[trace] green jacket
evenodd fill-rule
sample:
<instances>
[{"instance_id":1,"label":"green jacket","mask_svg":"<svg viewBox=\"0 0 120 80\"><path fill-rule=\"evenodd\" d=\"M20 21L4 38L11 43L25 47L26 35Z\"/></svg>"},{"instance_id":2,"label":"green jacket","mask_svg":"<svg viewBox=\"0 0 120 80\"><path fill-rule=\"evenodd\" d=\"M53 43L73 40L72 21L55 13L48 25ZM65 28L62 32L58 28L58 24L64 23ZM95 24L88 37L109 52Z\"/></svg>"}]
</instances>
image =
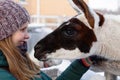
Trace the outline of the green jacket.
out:
<instances>
[{"instance_id":1,"label":"green jacket","mask_svg":"<svg viewBox=\"0 0 120 80\"><path fill-rule=\"evenodd\" d=\"M80 79L82 76L89 68L84 66L85 65L81 64L83 63L77 60L75 60L60 76L58 76L56 80L80 80ZM1 66L5 66L8 67L8 64L6 59L1 50L0 52L0 80L16 80L14 76L8 71L2 68L1 67ZM50 77L41 71L40 72L41 78L34 78L34 80L52 80Z\"/></svg>"}]
</instances>

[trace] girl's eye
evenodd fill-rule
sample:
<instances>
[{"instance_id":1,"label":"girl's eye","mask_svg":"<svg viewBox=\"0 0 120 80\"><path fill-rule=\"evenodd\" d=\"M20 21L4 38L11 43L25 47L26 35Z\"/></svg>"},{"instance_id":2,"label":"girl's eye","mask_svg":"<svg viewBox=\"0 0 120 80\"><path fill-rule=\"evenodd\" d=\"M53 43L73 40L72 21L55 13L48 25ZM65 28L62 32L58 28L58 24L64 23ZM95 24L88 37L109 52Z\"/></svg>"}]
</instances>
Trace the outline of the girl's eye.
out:
<instances>
[{"instance_id":1,"label":"girl's eye","mask_svg":"<svg viewBox=\"0 0 120 80\"><path fill-rule=\"evenodd\" d=\"M23 28L19 30L22 31L23 31L23 32L28 30L26 29L28 28Z\"/></svg>"}]
</instances>

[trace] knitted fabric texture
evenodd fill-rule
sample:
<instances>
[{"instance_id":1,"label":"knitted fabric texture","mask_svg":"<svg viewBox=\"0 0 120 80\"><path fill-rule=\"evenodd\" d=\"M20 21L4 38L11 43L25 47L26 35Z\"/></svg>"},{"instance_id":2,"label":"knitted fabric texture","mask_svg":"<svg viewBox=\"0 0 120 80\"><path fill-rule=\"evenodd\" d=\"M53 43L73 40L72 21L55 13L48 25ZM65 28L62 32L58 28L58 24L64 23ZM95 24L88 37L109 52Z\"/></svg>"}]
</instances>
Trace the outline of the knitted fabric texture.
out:
<instances>
[{"instance_id":1,"label":"knitted fabric texture","mask_svg":"<svg viewBox=\"0 0 120 80\"><path fill-rule=\"evenodd\" d=\"M18 30L23 24L30 21L30 17L28 13L25 8L24 8L18 4L14 2L11 0L0 0L0 40L4 39L8 37Z\"/></svg>"}]
</instances>

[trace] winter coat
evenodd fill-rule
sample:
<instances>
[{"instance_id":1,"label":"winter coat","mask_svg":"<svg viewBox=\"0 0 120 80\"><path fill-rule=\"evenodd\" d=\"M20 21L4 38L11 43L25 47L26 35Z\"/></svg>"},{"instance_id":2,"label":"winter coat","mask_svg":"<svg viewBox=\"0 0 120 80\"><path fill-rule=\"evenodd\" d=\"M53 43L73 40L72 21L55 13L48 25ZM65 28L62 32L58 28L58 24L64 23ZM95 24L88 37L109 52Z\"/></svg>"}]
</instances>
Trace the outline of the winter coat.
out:
<instances>
[{"instance_id":1,"label":"winter coat","mask_svg":"<svg viewBox=\"0 0 120 80\"><path fill-rule=\"evenodd\" d=\"M56 78L56 80L80 80L80 79L85 72L89 69L89 67L85 67L82 62L79 61L81 60L75 60L61 75ZM2 68L4 65L4 67L8 67L8 64L6 59L1 50L0 53L0 80L16 80L16 78L7 70ZM52 80L50 77L41 71L40 70L40 74L41 78L34 78L34 80Z\"/></svg>"}]
</instances>

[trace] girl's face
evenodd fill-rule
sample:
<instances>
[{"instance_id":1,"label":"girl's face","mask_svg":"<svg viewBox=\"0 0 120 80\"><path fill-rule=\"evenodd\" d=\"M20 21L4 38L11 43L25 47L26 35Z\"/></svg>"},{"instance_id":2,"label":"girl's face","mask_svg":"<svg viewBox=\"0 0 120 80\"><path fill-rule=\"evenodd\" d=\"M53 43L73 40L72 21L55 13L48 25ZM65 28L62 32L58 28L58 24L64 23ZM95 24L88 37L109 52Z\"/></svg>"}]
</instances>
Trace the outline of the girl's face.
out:
<instances>
[{"instance_id":1,"label":"girl's face","mask_svg":"<svg viewBox=\"0 0 120 80\"><path fill-rule=\"evenodd\" d=\"M27 31L28 23L26 23L21 27L20 28L20 29L15 32L12 36L12 40L15 46L19 46L23 44L23 43L27 41L28 38L29 40L29 36Z\"/></svg>"}]
</instances>

